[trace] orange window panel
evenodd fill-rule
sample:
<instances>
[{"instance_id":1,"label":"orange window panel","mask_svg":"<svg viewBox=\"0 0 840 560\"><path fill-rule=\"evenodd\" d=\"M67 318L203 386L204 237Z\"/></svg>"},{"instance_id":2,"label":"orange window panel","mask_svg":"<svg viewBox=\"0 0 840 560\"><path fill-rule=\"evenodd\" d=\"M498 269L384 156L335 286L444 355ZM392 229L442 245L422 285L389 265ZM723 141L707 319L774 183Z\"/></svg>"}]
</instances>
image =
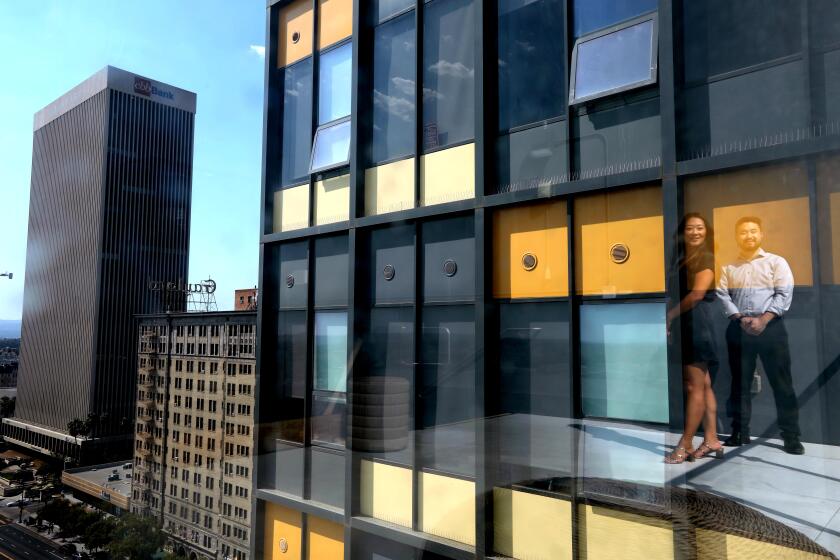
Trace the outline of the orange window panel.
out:
<instances>
[{"instance_id":1,"label":"orange window panel","mask_svg":"<svg viewBox=\"0 0 840 560\"><path fill-rule=\"evenodd\" d=\"M319 28L318 49L323 49L344 39L352 35L352 0L319 0L319 14L318 21Z\"/></svg>"},{"instance_id":2,"label":"orange window panel","mask_svg":"<svg viewBox=\"0 0 840 560\"><path fill-rule=\"evenodd\" d=\"M301 513L273 503L266 502L264 520L264 554L267 559L276 560L301 560L302 522Z\"/></svg>"},{"instance_id":3,"label":"orange window panel","mask_svg":"<svg viewBox=\"0 0 840 560\"><path fill-rule=\"evenodd\" d=\"M501 210L495 214L493 224L494 247L493 280L493 293L496 298L564 297L568 295L568 236L566 202L561 200L543 204L532 205Z\"/></svg>"},{"instance_id":4,"label":"orange window panel","mask_svg":"<svg viewBox=\"0 0 840 560\"><path fill-rule=\"evenodd\" d=\"M710 221L715 233L715 253L716 279L719 280L721 267L737 259L738 251L734 230L735 223L741 216L757 216L762 220L764 236L762 247L768 252L778 254L787 260L793 272L795 285L808 286L813 284L810 229L810 213L808 197L807 173L802 163L790 164L747 169L686 180L684 203L686 212L697 212Z\"/></svg>"},{"instance_id":5,"label":"orange window panel","mask_svg":"<svg viewBox=\"0 0 840 560\"><path fill-rule=\"evenodd\" d=\"M307 519L307 560L329 560L340 559L344 557L344 526L339 524L310 515Z\"/></svg>"},{"instance_id":6,"label":"orange window panel","mask_svg":"<svg viewBox=\"0 0 840 560\"><path fill-rule=\"evenodd\" d=\"M576 199L574 207L575 239L576 289L581 294L611 296L622 294L661 292L665 290L664 240L661 189L657 186L645 187L586 196Z\"/></svg>"},{"instance_id":7,"label":"orange window panel","mask_svg":"<svg viewBox=\"0 0 840 560\"><path fill-rule=\"evenodd\" d=\"M279 17L278 50L278 67L285 67L311 55L313 43L313 15L312 4L310 0L296 0L281 10Z\"/></svg>"}]
</instances>

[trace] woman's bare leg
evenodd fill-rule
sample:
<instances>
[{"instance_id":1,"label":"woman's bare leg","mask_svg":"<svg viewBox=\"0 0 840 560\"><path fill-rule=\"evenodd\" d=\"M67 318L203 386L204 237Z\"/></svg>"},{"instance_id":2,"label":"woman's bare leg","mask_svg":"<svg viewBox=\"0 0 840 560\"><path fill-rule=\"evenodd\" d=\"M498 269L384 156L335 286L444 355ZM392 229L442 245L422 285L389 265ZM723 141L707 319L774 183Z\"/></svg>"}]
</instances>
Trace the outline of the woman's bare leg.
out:
<instances>
[{"instance_id":1,"label":"woman's bare leg","mask_svg":"<svg viewBox=\"0 0 840 560\"><path fill-rule=\"evenodd\" d=\"M705 410L703 419L704 435L704 440L711 448L715 449L720 446L718 445L717 421L717 404L715 395L712 386L711 377L706 370L704 382Z\"/></svg>"},{"instance_id":2,"label":"woman's bare leg","mask_svg":"<svg viewBox=\"0 0 840 560\"><path fill-rule=\"evenodd\" d=\"M693 438L704 418L706 397L705 392L705 379L707 372L696 364L683 366L683 378L686 395L686 407L684 431L678 445L689 452L693 451ZM669 458L674 459L679 450L675 450Z\"/></svg>"}]
</instances>

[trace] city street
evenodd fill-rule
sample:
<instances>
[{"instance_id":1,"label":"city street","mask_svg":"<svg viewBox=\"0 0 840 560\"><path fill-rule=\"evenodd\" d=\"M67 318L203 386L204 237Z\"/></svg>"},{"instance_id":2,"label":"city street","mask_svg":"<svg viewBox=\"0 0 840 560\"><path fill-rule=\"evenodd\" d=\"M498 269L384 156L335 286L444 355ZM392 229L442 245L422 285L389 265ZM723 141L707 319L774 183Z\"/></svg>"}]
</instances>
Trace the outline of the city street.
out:
<instances>
[{"instance_id":1,"label":"city street","mask_svg":"<svg viewBox=\"0 0 840 560\"><path fill-rule=\"evenodd\" d=\"M57 546L52 545L32 534L32 532L20 526L0 519L0 559L7 560L11 559L18 560L24 559L29 560L46 560L65 559L70 557L58 552Z\"/></svg>"}]
</instances>

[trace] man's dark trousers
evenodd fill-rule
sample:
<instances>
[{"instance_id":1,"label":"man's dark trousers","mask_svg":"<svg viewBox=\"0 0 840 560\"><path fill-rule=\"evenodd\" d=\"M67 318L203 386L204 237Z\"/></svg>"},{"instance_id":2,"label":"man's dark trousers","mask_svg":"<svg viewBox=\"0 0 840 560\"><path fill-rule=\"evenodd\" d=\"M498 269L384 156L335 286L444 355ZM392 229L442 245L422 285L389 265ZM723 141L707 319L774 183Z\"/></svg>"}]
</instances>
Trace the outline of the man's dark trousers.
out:
<instances>
[{"instance_id":1,"label":"man's dark trousers","mask_svg":"<svg viewBox=\"0 0 840 560\"><path fill-rule=\"evenodd\" d=\"M749 334L743 330L738 320L730 321L726 334L731 375L731 389L728 410L732 420L732 432L749 433L752 403L751 387L757 359L760 357L773 392L777 411L778 423L782 436L800 436L798 417L798 401L792 383L790 354L787 331L782 318L776 318L769 322L763 332L757 336Z\"/></svg>"}]
</instances>

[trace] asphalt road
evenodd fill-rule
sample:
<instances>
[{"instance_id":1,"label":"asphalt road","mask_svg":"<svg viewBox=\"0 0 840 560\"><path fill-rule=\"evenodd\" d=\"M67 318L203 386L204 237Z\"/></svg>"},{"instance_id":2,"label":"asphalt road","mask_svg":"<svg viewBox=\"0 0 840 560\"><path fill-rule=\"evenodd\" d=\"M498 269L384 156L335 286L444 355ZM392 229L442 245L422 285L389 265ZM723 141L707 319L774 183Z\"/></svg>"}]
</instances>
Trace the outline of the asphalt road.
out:
<instances>
[{"instance_id":1,"label":"asphalt road","mask_svg":"<svg viewBox=\"0 0 840 560\"><path fill-rule=\"evenodd\" d=\"M15 524L8 523L0 526L0 559L5 560L64 560L70 558L58 552L56 547L46 543L32 535L29 531Z\"/></svg>"}]
</instances>

